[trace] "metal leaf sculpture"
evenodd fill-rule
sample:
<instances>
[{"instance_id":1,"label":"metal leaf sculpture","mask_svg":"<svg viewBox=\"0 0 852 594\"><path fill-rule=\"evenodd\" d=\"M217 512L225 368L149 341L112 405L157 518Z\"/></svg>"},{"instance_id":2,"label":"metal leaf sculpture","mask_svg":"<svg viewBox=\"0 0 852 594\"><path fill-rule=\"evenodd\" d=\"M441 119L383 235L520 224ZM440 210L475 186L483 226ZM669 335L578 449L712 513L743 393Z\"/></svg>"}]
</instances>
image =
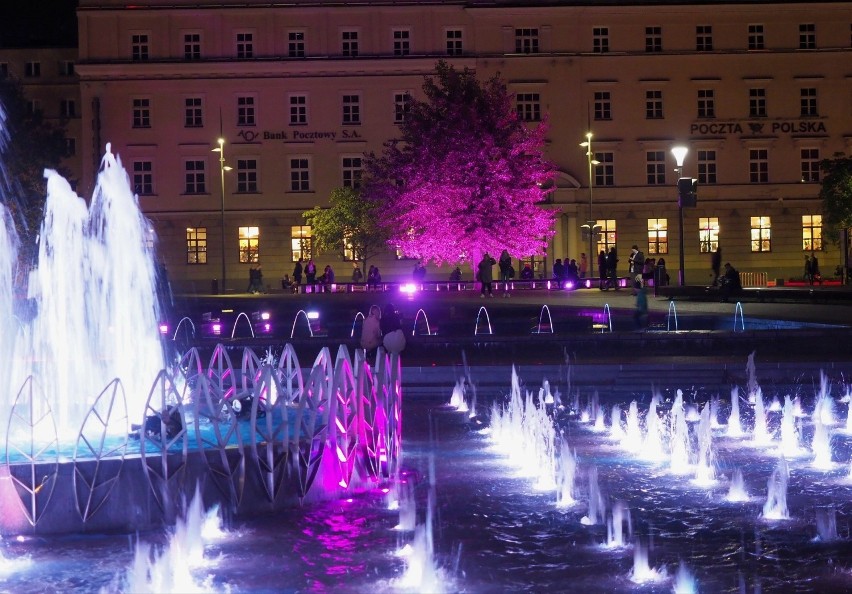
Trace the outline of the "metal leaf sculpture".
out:
<instances>
[{"instance_id":1,"label":"metal leaf sculpture","mask_svg":"<svg viewBox=\"0 0 852 594\"><path fill-rule=\"evenodd\" d=\"M339 348L335 364L333 387L329 404L329 427L327 436L328 446L332 448L338 472L337 478L340 487L347 488L351 484L358 448L359 427L358 400L355 381L352 372L348 351L342 344Z\"/></svg>"},{"instance_id":2,"label":"metal leaf sculpture","mask_svg":"<svg viewBox=\"0 0 852 594\"><path fill-rule=\"evenodd\" d=\"M85 417L78 435L73 458L74 462L73 484L77 509L83 522L86 523L103 505L108 499L117 483L127 453L129 428L126 396L120 380L116 377L104 389L97 398ZM118 463L103 463L107 459L117 459Z\"/></svg>"},{"instance_id":3,"label":"metal leaf sculpture","mask_svg":"<svg viewBox=\"0 0 852 594\"><path fill-rule=\"evenodd\" d=\"M296 425L299 429L298 455L290 464L298 472L300 497L304 497L312 485L318 471L326 441L329 417L328 404L332 393L333 373L329 349L325 346L317 356L310 374L307 387L303 391L297 407Z\"/></svg>"},{"instance_id":4,"label":"metal leaf sculpture","mask_svg":"<svg viewBox=\"0 0 852 594\"><path fill-rule=\"evenodd\" d=\"M360 401L359 412L360 417L359 428L359 439L363 453L362 462L364 466L365 476L369 475L373 480L378 480L382 471L383 462L380 458L381 433L386 423L386 416L382 407L378 405L376 385L372 370L363 358L356 355L356 361L358 392Z\"/></svg>"},{"instance_id":5,"label":"metal leaf sculpture","mask_svg":"<svg viewBox=\"0 0 852 594\"><path fill-rule=\"evenodd\" d=\"M258 408L260 402L268 402L262 417L253 410L251 438L249 448L268 499L271 503L276 500L282 486L291 452L298 451L298 432L294 431L292 445L289 422L289 413L291 409L280 385L277 370L269 365L264 365L255 392L257 396L253 402L253 409ZM278 394L277 398L271 397L273 393Z\"/></svg>"}]
</instances>

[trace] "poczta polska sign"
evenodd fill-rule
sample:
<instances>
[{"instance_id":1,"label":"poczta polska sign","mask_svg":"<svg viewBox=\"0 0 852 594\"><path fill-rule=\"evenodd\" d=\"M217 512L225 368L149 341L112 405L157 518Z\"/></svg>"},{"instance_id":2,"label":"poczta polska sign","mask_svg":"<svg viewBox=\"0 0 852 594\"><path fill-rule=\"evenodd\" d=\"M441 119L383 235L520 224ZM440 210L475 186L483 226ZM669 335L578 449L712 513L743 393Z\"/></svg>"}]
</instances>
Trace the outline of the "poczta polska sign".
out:
<instances>
[{"instance_id":1,"label":"poczta polska sign","mask_svg":"<svg viewBox=\"0 0 852 594\"><path fill-rule=\"evenodd\" d=\"M750 136L807 134L805 135L828 134L824 121L816 120L772 120L770 121L740 121L718 122L714 121L700 122L693 122L690 127L690 134L695 136L708 135L733 135Z\"/></svg>"}]
</instances>

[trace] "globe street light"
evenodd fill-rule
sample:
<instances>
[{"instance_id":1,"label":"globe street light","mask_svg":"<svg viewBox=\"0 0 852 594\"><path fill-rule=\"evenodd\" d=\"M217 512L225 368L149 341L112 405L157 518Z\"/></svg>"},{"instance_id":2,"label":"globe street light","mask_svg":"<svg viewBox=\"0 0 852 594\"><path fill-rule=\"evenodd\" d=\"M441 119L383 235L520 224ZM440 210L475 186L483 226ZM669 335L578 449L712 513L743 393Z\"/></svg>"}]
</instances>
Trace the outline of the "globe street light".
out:
<instances>
[{"instance_id":1,"label":"globe street light","mask_svg":"<svg viewBox=\"0 0 852 594\"><path fill-rule=\"evenodd\" d=\"M225 255L226 251L225 226L225 171L229 171L233 168L225 164L225 156L224 151L225 139L220 136L217 140L218 147L212 149L212 152L219 153L220 176L221 190L221 282L220 293L224 295L226 284L226 259Z\"/></svg>"},{"instance_id":2,"label":"globe street light","mask_svg":"<svg viewBox=\"0 0 852 594\"><path fill-rule=\"evenodd\" d=\"M683 198L679 195L678 199L679 217L679 286L685 286L684 241L684 231ZM676 161L678 174L677 178L679 181L682 176L684 163L688 148L683 146L677 146L670 149Z\"/></svg>"},{"instance_id":3,"label":"globe street light","mask_svg":"<svg viewBox=\"0 0 852 594\"><path fill-rule=\"evenodd\" d=\"M593 172L593 165L597 165L601 163L593 158L594 154L592 148L592 132L586 132L586 141L580 143L580 146L586 148L586 153L588 164L589 186L589 211L587 223L581 226L581 229L588 229L589 242L588 267L588 279L594 278L594 264L596 257L594 246L594 239L595 233L598 227L593 215L593 185L594 181Z\"/></svg>"}]
</instances>

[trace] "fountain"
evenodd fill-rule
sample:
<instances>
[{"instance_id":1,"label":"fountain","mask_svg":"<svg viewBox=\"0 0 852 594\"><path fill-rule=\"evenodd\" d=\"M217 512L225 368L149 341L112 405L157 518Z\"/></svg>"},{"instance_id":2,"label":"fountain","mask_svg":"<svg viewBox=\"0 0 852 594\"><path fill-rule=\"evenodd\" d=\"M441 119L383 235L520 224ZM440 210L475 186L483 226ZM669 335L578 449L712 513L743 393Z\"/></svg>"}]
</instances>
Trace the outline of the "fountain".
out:
<instances>
[{"instance_id":1,"label":"fountain","mask_svg":"<svg viewBox=\"0 0 852 594\"><path fill-rule=\"evenodd\" d=\"M741 468L735 468L731 480L726 499L732 502L741 502L748 501L750 498L746 489Z\"/></svg>"},{"instance_id":2,"label":"fountain","mask_svg":"<svg viewBox=\"0 0 852 594\"><path fill-rule=\"evenodd\" d=\"M767 486L767 499L763 508L763 518L770 520L774 520L789 519L789 513L787 505L787 493L789 477L789 471L786 459L782 456L769 479Z\"/></svg>"},{"instance_id":3,"label":"fountain","mask_svg":"<svg viewBox=\"0 0 852 594\"><path fill-rule=\"evenodd\" d=\"M415 336L421 315L425 323L426 329L425 335L428 336L433 335L430 327L428 318L424 309L420 308L416 313L414 319L412 327L412 336Z\"/></svg>"},{"instance_id":4,"label":"fountain","mask_svg":"<svg viewBox=\"0 0 852 594\"><path fill-rule=\"evenodd\" d=\"M232 327L231 338L232 340L235 336L236 330L239 323L241 319L244 319L250 331L252 338L255 338L255 333L253 325L248 315L244 312L240 312L237 316Z\"/></svg>"},{"instance_id":5,"label":"fountain","mask_svg":"<svg viewBox=\"0 0 852 594\"><path fill-rule=\"evenodd\" d=\"M626 535L628 540L632 538L632 523L629 509L625 503L619 500L614 503L612 508L612 512L607 524L607 541L606 546L610 548L619 548L625 546L625 524L627 528Z\"/></svg>"},{"instance_id":6,"label":"fountain","mask_svg":"<svg viewBox=\"0 0 852 594\"><path fill-rule=\"evenodd\" d=\"M740 326L740 332L744 332L744 325L743 308L741 302L737 302L735 305L735 309L733 323L733 331L737 333L737 316L739 316Z\"/></svg>"},{"instance_id":7,"label":"fountain","mask_svg":"<svg viewBox=\"0 0 852 594\"><path fill-rule=\"evenodd\" d=\"M539 334L543 333L541 328L546 328L546 333L553 334L554 332L552 319L549 308L546 304L543 305L539 314L538 323L534 332L535 334ZM547 322L546 326L543 322L545 312L547 315Z\"/></svg>"},{"instance_id":8,"label":"fountain","mask_svg":"<svg viewBox=\"0 0 852 594\"><path fill-rule=\"evenodd\" d=\"M727 435L730 437L737 438L743 436L743 433L740 420L739 399L739 390L735 385L731 391L731 411L728 419L727 428Z\"/></svg>"},{"instance_id":9,"label":"fountain","mask_svg":"<svg viewBox=\"0 0 852 594\"><path fill-rule=\"evenodd\" d=\"M677 332L678 330L678 325L677 312L674 300L670 300L669 305L667 316L667 331L672 331L672 326L671 322L674 321L674 331Z\"/></svg>"},{"instance_id":10,"label":"fountain","mask_svg":"<svg viewBox=\"0 0 852 594\"><path fill-rule=\"evenodd\" d=\"M363 323L365 317L363 312L359 311L354 315L353 321L350 332L350 339L355 337L357 325L359 320ZM292 337L292 331L291 333L291 339ZM295 320L294 323L295 326Z\"/></svg>"},{"instance_id":11,"label":"fountain","mask_svg":"<svg viewBox=\"0 0 852 594\"><path fill-rule=\"evenodd\" d=\"M485 307L481 306L478 310L475 323L474 336L480 335L480 317L484 312L487 324L488 335L492 335L493 333L490 320L490 317Z\"/></svg>"}]
</instances>

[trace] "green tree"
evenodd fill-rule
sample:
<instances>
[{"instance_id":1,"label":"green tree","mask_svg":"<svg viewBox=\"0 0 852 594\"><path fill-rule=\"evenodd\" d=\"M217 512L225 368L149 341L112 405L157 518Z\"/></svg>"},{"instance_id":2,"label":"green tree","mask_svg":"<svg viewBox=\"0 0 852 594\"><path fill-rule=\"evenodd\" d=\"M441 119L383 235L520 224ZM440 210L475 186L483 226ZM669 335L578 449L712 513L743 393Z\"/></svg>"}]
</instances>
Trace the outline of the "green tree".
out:
<instances>
[{"instance_id":1,"label":"green tree","mask_svg":"<svg viewBox=\"0 0 852 594\"><path fill-rule=\"evenodd\" d=\"M821 160L820 168L823 173L820 191L819 195L823 203L823 220L826 238L833 242L837 242L841 230L852 228L852 156L847 156L843 153L835 153L833 158Z\"/></svg>"},{"instance_id":2,"label":"green tree","mask_svg":"<svg viewBox=\"0 0 852 594\"><path fill-rule=\"evenodd\" d=\"M332 191L327 208L316 207L303 213L303 217L312 228L312 236L317 250L324 251L351 249L353 254L353 260L362 262L366 270L367 261L385 250L387 243L387 236L383 229L377 226L375 213L372 205L361 197L360 192L350 187L340 187Z\"/></svg>"},{"instance_id":3,"label":"green tree","mask_svg":"<svg viewBox=\"0 0 852 594\"><path fill-rule=\"evenodd\" d=\"M60 164L66 150L63 130L46 121L40 110L30 111L20 82L9 77L0 77L0 160L2 167L0 177L0 196L10 213L20 240L19 260L26 266L33 262L36 254L36 244L43 214L46 190L44 172L46 168L60 170Z\"/></svg>"}]
</instances>

